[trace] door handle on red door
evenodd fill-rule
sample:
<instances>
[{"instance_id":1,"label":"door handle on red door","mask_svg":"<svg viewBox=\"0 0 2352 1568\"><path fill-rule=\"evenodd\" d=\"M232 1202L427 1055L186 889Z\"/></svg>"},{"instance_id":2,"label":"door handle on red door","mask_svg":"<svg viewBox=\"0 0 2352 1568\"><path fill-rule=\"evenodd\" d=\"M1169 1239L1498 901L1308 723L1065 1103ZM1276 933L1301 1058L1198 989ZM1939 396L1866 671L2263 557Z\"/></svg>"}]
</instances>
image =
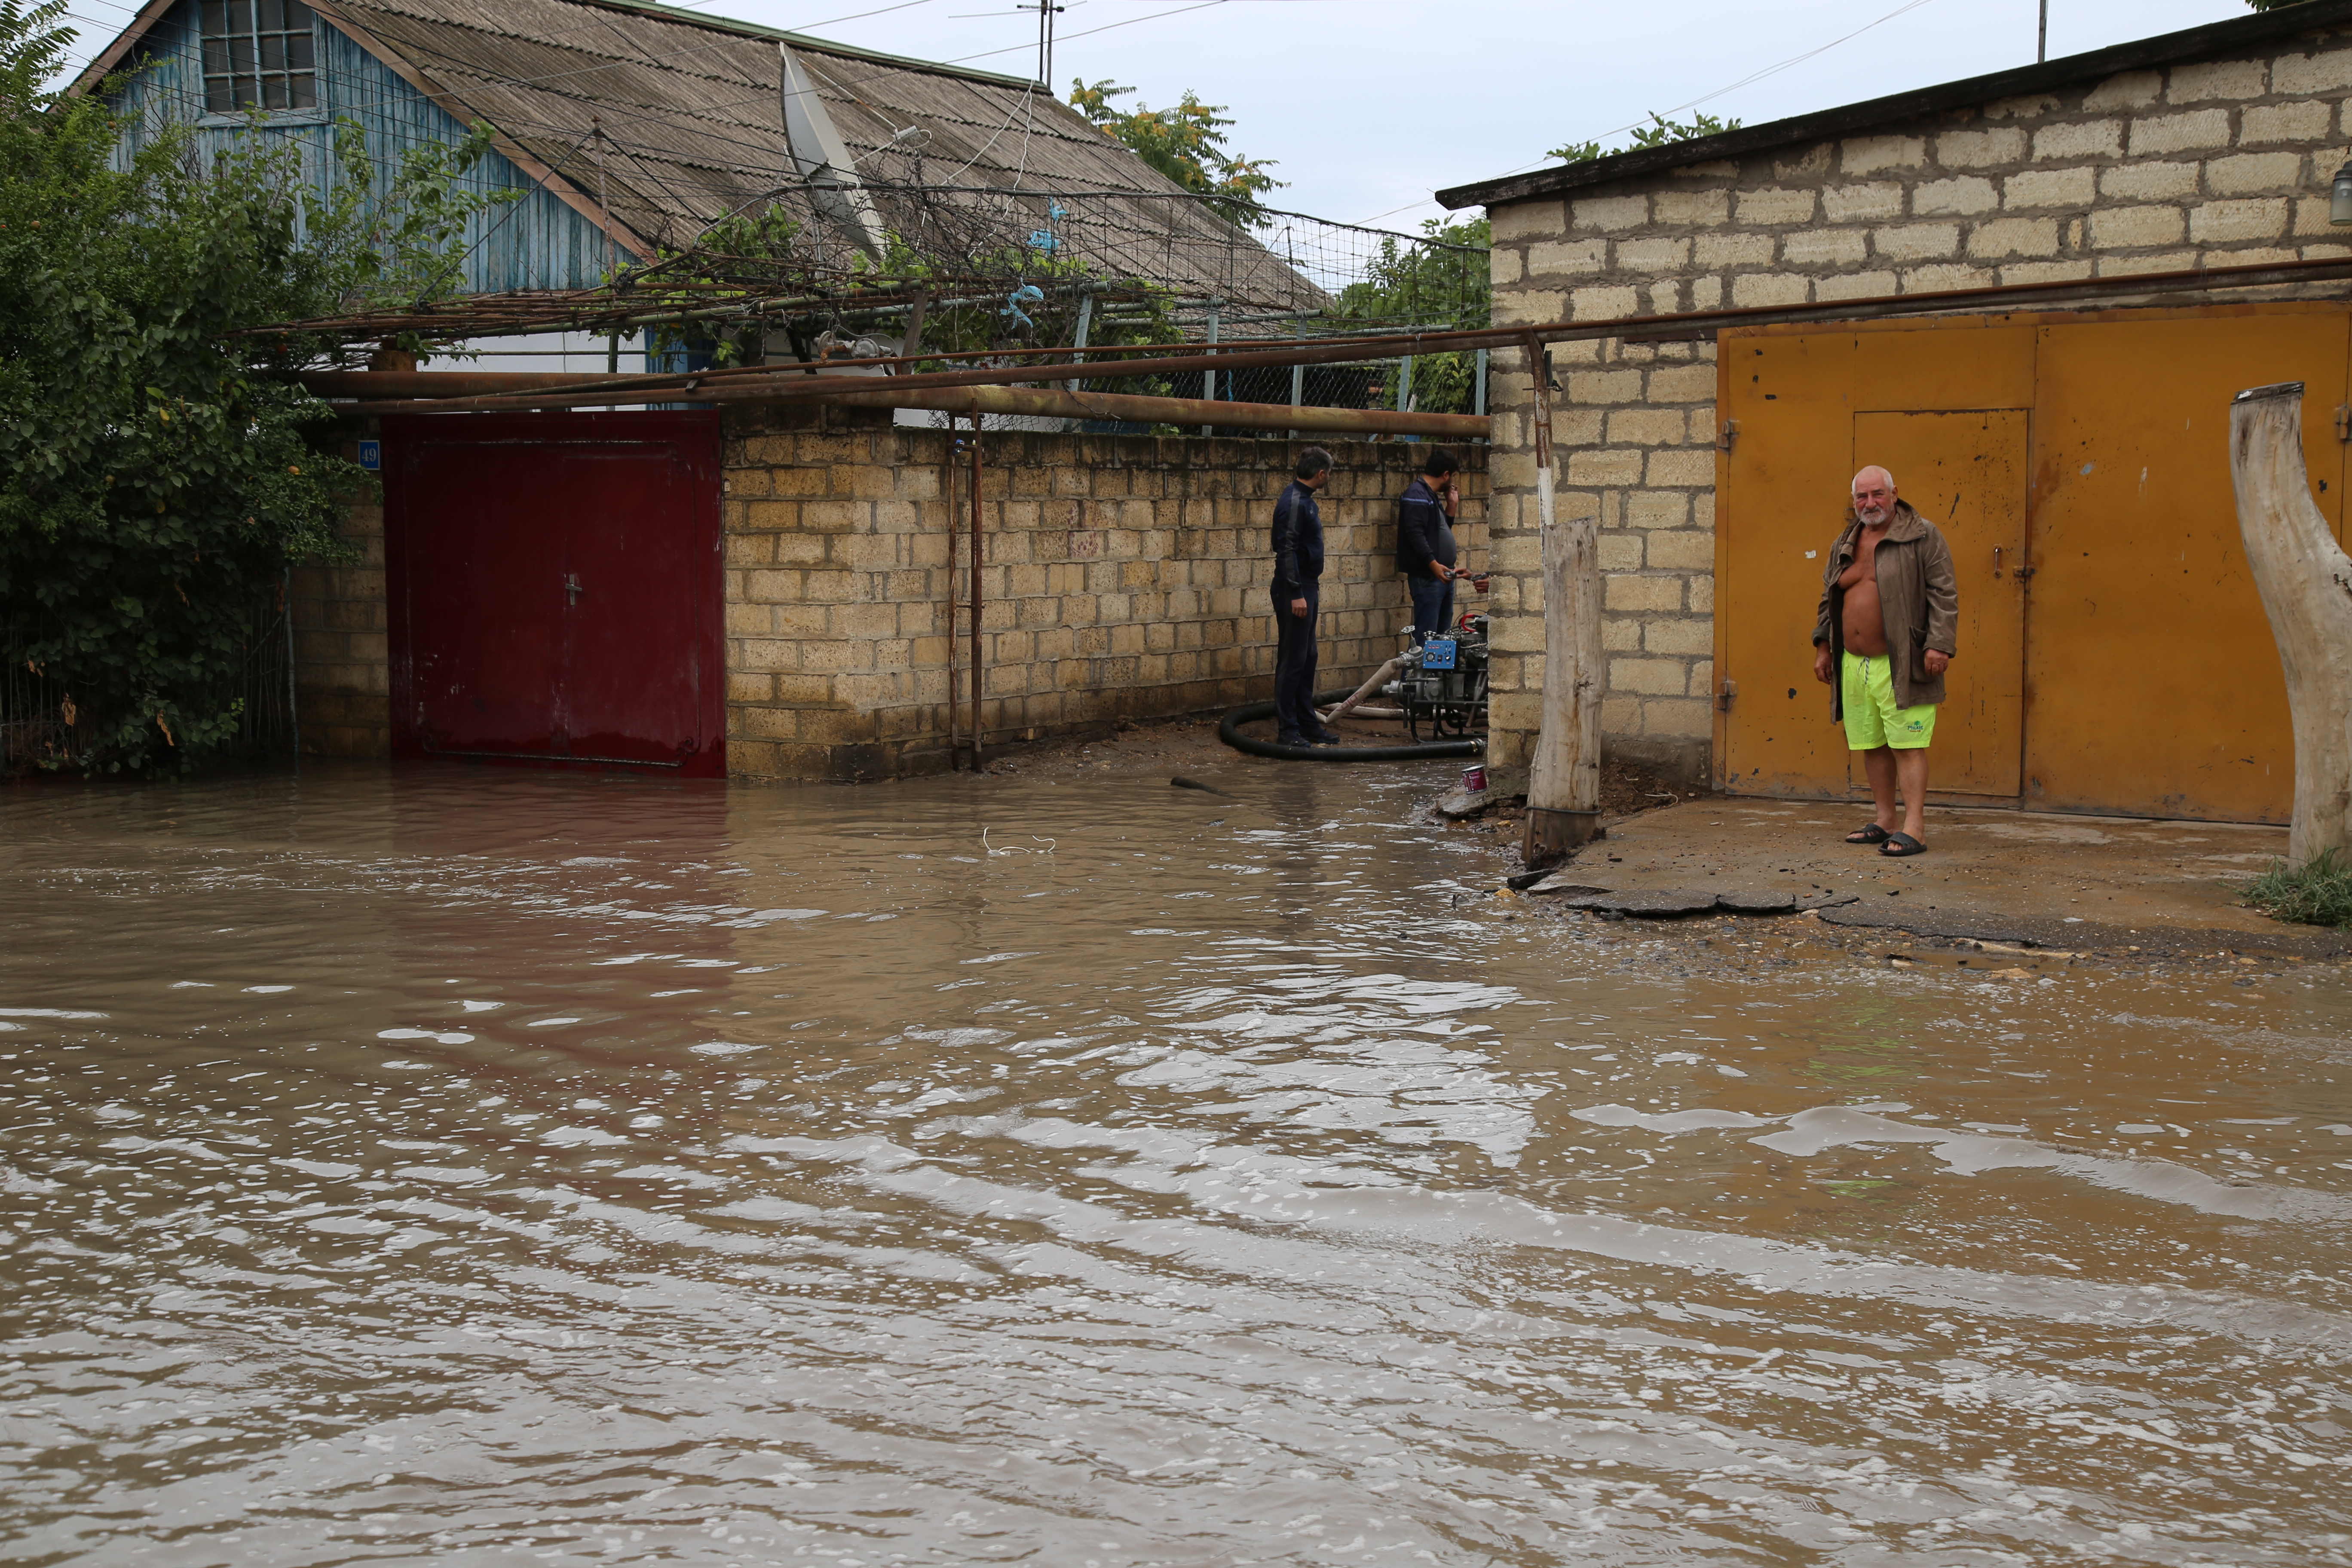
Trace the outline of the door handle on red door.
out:
<instances>
[{"instance_id":1,"label":"door handle on red door","mask_svg":"<svg viewBox=\"0 0 2352 1568\"><path fill-rule=\"evenodd\" d=\"M2001 547L1995 546L1993 552L1994 559L1992 575L1997 579L2000 577L2002 574L2001 560L2003 552Z\"/></svg>"},{"instance_id":2,"label":"door handle on red door","mask_svg":"<svg viewBox=\"0 0 2352 1568\"><path fill-rule=\"evenodd\" d=\"M575 605L580 595L583 591L576 574L566 574L564 584L568 605Z\"/></svg>"}]
</instances>

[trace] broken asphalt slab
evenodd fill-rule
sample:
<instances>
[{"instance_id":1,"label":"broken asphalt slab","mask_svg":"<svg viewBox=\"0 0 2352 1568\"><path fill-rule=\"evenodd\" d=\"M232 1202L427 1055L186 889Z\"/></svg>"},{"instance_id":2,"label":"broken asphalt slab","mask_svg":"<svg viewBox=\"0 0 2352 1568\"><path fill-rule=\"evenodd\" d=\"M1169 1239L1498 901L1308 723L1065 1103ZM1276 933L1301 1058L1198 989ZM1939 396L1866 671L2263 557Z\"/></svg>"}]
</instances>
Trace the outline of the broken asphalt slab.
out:
<instances>
[{"instance_id":1,"label":"broken asphalt slab","mask_svg":"<svg viewBox=\"0 0 2352 1568\"><path fill-rule=\"evenodd\" d=\"M2240 889L2285 852L2286 830L2273 826L2108 818L1930 806L1927 854L1894 860L1843 841L1857 807L1851 802L1805 802L1717 795L1610 821L1609 837L1586 846L1546 877L1511 879L1516 889L1562 894L1550 907L1577 907L1578 900L1655 893L1690 899L1712 889L1711 906L1669 911L1667 897L1650 919L1723 913L1786 895L1796 914L1816 907L1824 924L2021 948L2132 952L2152 957L2263 950L2322 961L2352 957L2352 932L2284 924L2242 905Z\"/></svg>"}]
</instances>

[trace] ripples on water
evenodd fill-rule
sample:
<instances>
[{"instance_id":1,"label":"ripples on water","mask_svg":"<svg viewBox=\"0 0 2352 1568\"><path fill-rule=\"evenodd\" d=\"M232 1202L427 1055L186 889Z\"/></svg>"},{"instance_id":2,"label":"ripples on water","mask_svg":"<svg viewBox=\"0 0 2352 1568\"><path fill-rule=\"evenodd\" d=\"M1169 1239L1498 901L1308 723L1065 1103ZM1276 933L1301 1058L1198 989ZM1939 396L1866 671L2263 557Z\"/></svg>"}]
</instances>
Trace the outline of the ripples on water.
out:
<instances>
[{"instance_id":1,"label":"ripples on water","mask_svg":"<svg viewBox=\"0 0 2352 1568\"><path fill-rule=\"evenodd\" d=\"M0 795L0 1542L23 1563L312 1564L403 1560L881 1563L2352 1563L2347 1220L2352 1217L2352 989L2332 970L2258 984L2078 972L2044 985L1865 969L1834 953L1744 966L1692 939L1497 916L1492 850L1410 820L1431 781L1404 772L1235 767L1228 800L1164 786L950 780L855 791L697 788L503 773L334 773L130 791L50 786Z\"/></svg>"}]
</instances>

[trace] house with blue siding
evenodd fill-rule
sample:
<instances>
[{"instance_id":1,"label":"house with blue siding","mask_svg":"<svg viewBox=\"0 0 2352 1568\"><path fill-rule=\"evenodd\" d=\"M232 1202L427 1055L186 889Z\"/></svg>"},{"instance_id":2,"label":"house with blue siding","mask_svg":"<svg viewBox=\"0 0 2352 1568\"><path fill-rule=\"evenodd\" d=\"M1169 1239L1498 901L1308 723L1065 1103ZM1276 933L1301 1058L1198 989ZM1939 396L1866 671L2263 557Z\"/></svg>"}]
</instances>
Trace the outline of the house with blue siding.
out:
<instances>
[{"instance_id":1,"label":"house with blue siding","mask_svg":"<svg viewBox=\"0 0 2352 1568\"><path fill-rule=\"evenodd\" d=\"M336 166L328 144L341 121L363 132L368 156L387 173L411 147L461 142L482 115L434 83L363 26L300 0L170 0L148 10L89 69L83 85L95 88L108 73L131 68L112 100L131 120L127 140L134 144L168 123L194 123L199 157L217 154L231 138L257 132L303 144L306 168L323 188ZM477 189L523 193L477 216L463 238L465 288L472 293L592 287L618 267L648 258L652 247L599 205L593 192L550 167L510 136L500 134L494 149L464 177Z\"/></svg>"},{"instance_id":2,"label":"house with blue siding","mask_svg":"<svg viewBox=\"0 0 2352 1568\"><path fill-rule=\"evenodd\" d=\"M478 123L493 127L493 151L467 176L480 187L524 193L478 216L465 239L465 287L474 294L593 287L618 268L693 243L715 220L803 196L782 103L788 79L798 108L818 107L890 227L927 255L975 254L1087 226L1088 254L1105 272L1149 278L1187 297L1321 297L1290 268L1032 79L882 54L645 0L152 0L82 75L77 90L110 89L136 140L174 121L197 127L200 153L215 153L234 137L255 133L303 142L315 179L334 178L329 142L341 121L363 130L369 155L388 169L415 146L457 142ZM971 196L959 204L937 195L951 187Z\"/></svg>"}]
</instances>

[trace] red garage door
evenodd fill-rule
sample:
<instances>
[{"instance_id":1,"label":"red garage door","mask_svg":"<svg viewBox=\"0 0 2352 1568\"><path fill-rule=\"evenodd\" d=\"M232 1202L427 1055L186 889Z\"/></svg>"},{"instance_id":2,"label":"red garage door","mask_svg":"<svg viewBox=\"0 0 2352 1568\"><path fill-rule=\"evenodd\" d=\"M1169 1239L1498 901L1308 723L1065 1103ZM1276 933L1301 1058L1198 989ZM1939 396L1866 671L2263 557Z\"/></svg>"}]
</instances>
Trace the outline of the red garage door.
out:
<instances>
[{"instance_id":1,"label":"red garage door","mask_svg":"<svg viewBox=\"0 0 2352 1568\"><path fill-rule=\"evenodd\" d=\"M383 420L392 702L394 754L659 768L703 777L724 773L719 552L720 429L715 411L589 414L406 416Z\"/></svg>"}]
</instances>

